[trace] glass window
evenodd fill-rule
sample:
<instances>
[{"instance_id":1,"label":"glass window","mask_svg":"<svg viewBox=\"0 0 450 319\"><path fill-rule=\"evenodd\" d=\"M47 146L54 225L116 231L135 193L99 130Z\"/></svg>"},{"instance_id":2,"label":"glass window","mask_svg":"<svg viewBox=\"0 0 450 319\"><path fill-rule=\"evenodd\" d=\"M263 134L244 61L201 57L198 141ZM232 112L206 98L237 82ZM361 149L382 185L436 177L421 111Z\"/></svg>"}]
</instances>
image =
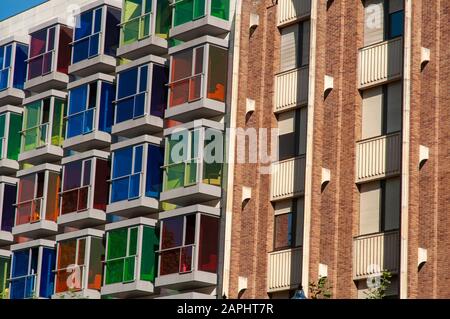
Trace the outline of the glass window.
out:
<instances>
[{"instance_id":1,"label":"glass window","mask_svg":"<svg viewBox=\"0 0 450 319\"><path fill-rule=\"evenodd\" d=\"M275 249L282 249L292 247L294 244L294 228L293 213L282 214L275 216L275 223L274 246Z\"/></svg>"},{"instance_id":2,"label":"glass window","mask_svg":"<svg viewBox=\"0 0 450 319\"><path fill-rule=\"evenodd\" d=\"M85 253L86 241L85 237L80 239L75 239L63 241L58 243L58 253L56 275L56 293L65 292L71 290L79 290L83 288L82 285L85 274L86 276Z\"/></svg>"},{"instance_id":3,"label":"glass window","mask_svg":"<svg viewBox=\"0 0 450 319\"><path fill-rule=\"evenodd\" d=\"M404 23L404 11L402 10L389 14L389 39L395 38L403 35Z\"/></svg>"},{"instance_id":4,"label":"glass window","mask_svg":"<svg viewBox=\"0 0 450 319\"><path fill-rule=\"evenodd\" d=\"M56 27L52 27L50 28L38 31L30 35L31 36L30 47L30 58L28 62L28 80L50 73L53 69L54 61L55 37Z\"/></svg>"},{"instance_id":5,"label":"glass window","mask_svg":"<svg viewBox=\"0 0 450 319\"><path fill-rule=\"evenodd\" d=\"M9 120L9 132L7 132L8 136L7 141L8 145L7 146L7 158L17 161L20 152L21 144L22 119L22 115L10 113Z\"/></svg>"},{"instance_id":6,"label":"glass window","mask_svg":"<svg viewBox=\"0 0 450 319\"><path fill-rule=\"evenodd\" d=\"M38 263L39 248L32 248L13 252L10 286L10 299L27 299L35 297L37 295L36 286Z\"/></svg>"},{"instance_id":7,"label":"glass window","mask_svg":"<svg viewBox=\"0 0 450 319\"><path fill-rule=\"evenodd\" d=\"M198 268L199 270L213 273L217 273L218 255L219 224L219 218L203 215L201 215L200 224L199 255L198 260Z\"/></svg>"},{"instance_id":8,"label":"glass window","mask_svg":"<svg viewBox=\"0 0 450 319\"><path fill-rule=\"evenodd\" d=\"M73 137L89 133L93 131L95 127L95 114L97 103L97 89L98 81L93 83L87 84L76 88L70 91L69 98L69 108L67 120L67 138Z\"/></svg>"},{"instance_id":9,"label":"glass window","mask_svg":"<svg viewBox=\"0 0 450 319\"><path fill-rule=\"evenodd\" d=\"M25 176L20 178L19 182L18 199L16 215L16 225L20 225L29 223L33 221L38 221L41 219L43 200L42 195L43 186L45 177L45 173L41 173L37 174L33 174Z\"/></svg>"},{"instance_id":10,"label":"glass window","mask_svg":"<svg viewBox=\"0 0 450 319\"><path fill-rule=\"evenodd\" d=\"M121 30L122 44L130 44L147 37L151 34L152 18L153 20L154 14L152 11L152 0L126 0L124 4L123 13L123 17L122 21L124 21L121 26Z\"/></svg>"},{"instance_id":11,"label":"glass window","mask_svg":"<svg viewBox=\"0 0 450 319\"><path fill-rule=\"evenodd\" d=\"M6 114L1 114L0 117L0 159L2 159L6 158L7 150L7 144L6 135L7 137L6 130Z\"/></svg>"},{"instance_id":12,"label":"glass window","mask_svg":"<svg viewBox=\"0 0 450 319\"><path fill-rule=\"evenodd\" d=\"M174 14L173 27L178 26L183 24L200 18L205 16L206 6L206 0L179 0L175 2L173 14Z\"/></svg>"},{"instance_id":13,"label":"glass window","mask_svg":"<svg viewBox=\"0 0 450 319\"><path fill-rule=\"evenodd\" d=\"M8 45L0 47L0 91L5 89L10 86L9 85L9 80L11 76L12 53L12 45Z\"/></svg>"},{"instance_id":14,"label":"glass window","mask_svg":"<svg viewBox=\"0 0 450 319\"><path fill-rule=\"evenodd\" d=\"M153 282L156 276L157 270L157 261L155 252L159 249L159 241L158 236L156 233L155 228L151 227L144 226L143 229L142 252L141 263L141 270L140 277L141 275L141 280Z\"/></svg>"},{"instance_id":15,"label":"glass window","mask_svg":"<svg viewBox=\"0 0 450 319\"><path fill-rule=\"evenodd\" d=\"M65 134L65 122L64 117L66 113L66 101L60 99L54 98L53 115L53 121L51 127L51 144L55 146L62 146L64 140Z\"/></svg>"},{"instance_id":16,"label":"glass window","mask_svg":"<svg viewBox=\"0 0 450 319\"><path fill-rule=\"evenodd\" d=\"M111 184L111 201L112 203L121 201L134 199L141 196L141 176L143 172L143 145L140 145L115 151L113 156L113 176Z\"/></svg>"},{"instance_id":17,"label":"glass window","mask_svg":"<svg viewBox=\"0 0 450 319\"><path fill-rule=\"evenodd\" d=\"M225 102L226 95L227 79L228 73L227 75L228 54L227 50L219 48L220 47L210 46L209 50L208 75L208 98L222 102Z\"/></svg>"},{"instance_id":18,"label":"glass window","mask_svg":"<svg viewBox=\"0 0 450 319\"><path fill-rule=\"evenodd\" d=\"M28 56L28 46L26 45L20 44L16 44L16 52L14 68L13 85L13 87L19 89L23 90L24 86L24 83L26 79L26 68Z\"/></svg>"},{"instance_id":19,"label":"glass window","mask_svg":"<svg viewBox=\"0 0 450 319\"><path fill-rule=\"evenodd\" d=\"M118 87L118 99L116 107L116 118L115 122L119 123L139 117L144 115L146 110L147 88L149 67L147 65L125 71L119 74Z\"/></svg>"},{"instance_id":20,"label":"glass window","mask_svg":"<svg viewBox=\"0 0 450 319\"><path fill-rule=\"evenodd\" d=\"M8 294L8 289L9 285L8 281L10 272L10 259L8 258L0 257L0 299L6 299L9 297Z\"/></svg>"},{"instance_id":21,"label":"glass window","mask_svg":"<svg viewBox=\"0 0 450 319\"><path fill-rule=\"evenodd\" d=\"M1 216L1 222L0 226L1 226L0 230L3 231L11 232L14 225L15 209L17 186L13 185L6 184L4 185L3 202L3 207L1 207L2 211Z\"/></svg>"},{"instance_id":22,"label":"glass window","mask_svg":"<svg viewBox=\"0 0 450 319\"><path fill-rule=\"evenodd\" d=\"M97 10L88 11L83 13L77 17L77 26L75 30L75 37L73 45L72 63L76 63L93 57L99 55L100 43L100 36L102 21L102 8L98 8Z\"/></svg>"},{"instance_id":23,"label":"glass window","mask_svg":"<svg viewBox=\"0 0 450 319\"><path fill-rule=\"evenodd\" d=\"M63 182L63 190L61 198L62 202L61 207L61 214L65 214L82 211L88 209L91 180L91 171L92 159L73 162L64 165Z\"/></svg>"},{"instance_id":24,"label":"glass window","mask_svg":"<svg viewBox=\"0 0 450 319\"><path fill-rule=\"evenodd\" d=\"M132 227L127 229L119 229L108 232L107 239L107 255L105 275L105 285L123 282L129 282L137 280L135 272L138 252L137 253L138 227Z\"/></svg>"}]
</instances>

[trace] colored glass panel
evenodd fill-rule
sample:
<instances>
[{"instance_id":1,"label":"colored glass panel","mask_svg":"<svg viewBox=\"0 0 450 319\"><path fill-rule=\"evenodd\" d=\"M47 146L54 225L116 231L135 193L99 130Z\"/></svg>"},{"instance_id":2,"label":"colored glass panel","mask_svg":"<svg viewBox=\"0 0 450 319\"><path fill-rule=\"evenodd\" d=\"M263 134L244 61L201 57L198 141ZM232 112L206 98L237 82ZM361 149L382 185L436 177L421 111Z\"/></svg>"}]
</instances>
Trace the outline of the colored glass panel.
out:
<instances>
[{"instance_id":1,"label":"colored glass panel","mask_svg":"<svg viewBox=\"0 0 450 319\"><path fill-rule=\"evenodd\" d=\"M174 10L174 15L173 26L178 26L205 16L205 10L206 0L180 0L175 3Z\"/></svg>"},{"instance_id":2,"label":"colored glass panel","mask_svg":"<svg viewBox=\"0 0 450 319\"><path fill-rule=\"evenodd\" d=\"M10 259L8 258L0 257L0 299L8 299L8 286L9 286L8 282L10 271Z\"/></svg>"},{"instance_id":3,"label":"colored glass panel","mask_svg":"<svg viewBox=\"0 0 450 319\"><path fill-rule=\"evenodd\" d=\"M198 264L198 269L202 271L210 272L214 273L217 272L218 255L219 223L219 219L211 216L201 215L200 224L200 236L198 248L199 249Z\"/></svg>"},{"instance_id":4,"label":"colored glass panel","mask_svg":"<svg viewBox=\"0 0 450 319\"><path fill-rule=\"evenodd\" d=\"M83 13L77 17L77 27L75 30L75 38L73 46L73 64L93 57L99 54L100 42L100 37L102 18L102 8L97 9L89 11Z\"/></svg>"},{"instance_id":5,"label":"colored glass panel","mask_svg":"<svg viewBox=\"0 0 450 319\"><path fill-rule=\"evenodd\" d=\"M209 49L208 73L207 90L207 97L210 99L216 100L221 102L225 102L226 95L227 79L227 75L228 55L227 50L219 48L214 46L210 46Z\"/></svg>"},{"instance_id":6,"label":"colored glass panel","mask_svg":"<svg viewBox=\"0 0 450 319\"><path fill-rule=\"evenodd\" d=\"M50 298L54 291L55 277L53 271L55 268L56 255L54 249L43 248L42 255L42 260L40 278L40 289L39 296L43 298Z\"/></svg>"},{"instance_id":7,"label":"colored glass panel","mask_svg":"<svg viewBox=\"0 0 450 319\"><path fill-rule=\"evenodd\" d=\"M156 276L157 265L156 252L159 247L159 242L158 237L154 228L145 226L143 228L142 251L140 280L153 282Z\"/></svg>"},{"instance_id":8,"label":"colored glass panel","mask_svg":"<svg viewBox=\"0 0 450 319\"><path fill-rule=\"evenodd\" d=\"M229 20L229 15L230 7L229 0L211 0L211 15L218 18L225 20Z\"/></svg>"},{"instance_id":9,"label":"colored glass panel","mask_svg":"<svg viewBox=\"0 0 450 319\"><path fill-rule=\"evenodd\" d=\"M0 230L4 231L11 232L14 225L15 209L17 186L13 185L5 184L4 189L3 200L3 204L1 218L2 216L1 222L1 226Z\"/></svg>"},{"instance_id":10,"label":"colored glass panel","mask_svg":"<svg viewBox=\"0 0 450 319\"><path fill-rule=\"evenodd\" d=\"M91 244L89 260L88 288L89 289L101 290L102 280L102 259L104 254L104 250L103 241L101 238L91 238Z\"/></svg>"},{"instance_id":11,"label":"colored glass panel","mask_svg":"<svg viewBox=\"0 0 450 319\"><path fill-rule=\"evenodd\" d=\"M20 151L21 136L22 124L22 115L10 113L10 117L9 126L8 139L7 154L7 158L14 160L18 160L18 158Z\"/></svg>"},{"instance_id":12,"label":"colored glass panel","mask_svg":"<svg viewBox=\"0 0 450 319\"><path fill-rule=\"evenodd\" d=\"M23 89L26 78L26 69L28 54L28 46L20 44L16 44L16 54L14 68L13 87L19 89Z\"/></svg>"},{"instance_id":13,"label":"colored glass panel","mask_svg":"<svg viewBox=\"0 0 450 319\"><path fill-rule=\"evenodd\" d=\"M52 126L51 141L52 145L58 146L62 146L64 140L65 130L65 123L64 119L65 113L66 103L64 100L56 99L55 97L54 104L53 119Z\"/></svg>"},{"instance_id":14,"label":"colored glass panel","mask_svg":"<svg viewBox=\"0 0 450 319\"><path fill-rule=\"evenodd\" d=\"M36 287L36 278L38 266L38 260L39 248L34 248L13 252L10 286L10 299L27 299L36 297L37 292L35 291Z\"/></svg>"},{"instance_id":15,"label":"colored glass panel","mask_svg":"<svg viewBox=\"0 0 450 319\"><path fill-rule=\"evenodd\" d=\"M5 158L7 153L7 149L6 130L6 114L2 114L1 116L0 114L0 159L1 159Z\"/></svg>"}]
</instances>

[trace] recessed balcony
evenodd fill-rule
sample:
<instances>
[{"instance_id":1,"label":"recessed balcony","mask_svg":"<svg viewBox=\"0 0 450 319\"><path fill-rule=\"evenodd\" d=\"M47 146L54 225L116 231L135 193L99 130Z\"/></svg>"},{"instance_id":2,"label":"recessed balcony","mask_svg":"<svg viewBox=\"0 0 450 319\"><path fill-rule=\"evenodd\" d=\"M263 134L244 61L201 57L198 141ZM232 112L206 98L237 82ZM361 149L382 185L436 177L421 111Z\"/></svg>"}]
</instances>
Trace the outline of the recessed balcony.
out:
<instances>
[{"instance_id":1,"label":"recessed balcony","mask_svg":"<svg viewBox=\"0 0 450 319\"><path fill-rule=\"evenodd\" d=\"M109 148L111 141L111 132L114 114L114 108L113 104L115 91L114 77L109 75L99 73L71 83L68 86L69 94L68 113L66 118L66 126L65 139L63 143L63 148L79 152L86 151L90 149L104 149Z\"/></svg>"},{"instance_id":2,"label":"recessed balcony","mask_svg":"<svg viewBox=\"0 0 450 319\"><path fill-rule=\"evenodd\" d=\"M0 300L3 299L9 299L9 282L8 282L10 274L11 258L11 252L8 250L4 250L0 249Z\"/></svg>"},{"instance_id":3,"label":"recessed balcony","mask_svg":"<svg viewBox=\"0 0 450 319\"><path fill-rule=\"evenodd\" d=\"M62 161L63 170L62 177L61 205L58 220L58 225L79 228L93 227L106 223L106 207L108 200L108 182L110 174L109 161L109 153L96 150L65 157Z\"/></svg>"},{"instance_id":4,"label":"recessed balcony","mask_svg":"<svg viewBox=\"0 0 450 319\"><path fill-rule=\"evenodd\" d=\"M31 168L20 171L16 174L19 179L16 209L16 216L15 225L12 229L13 236L21 236L31 238L39 238L53 235L58 232L57 220L59 208L59 196L60 176L61 166L50 164L42 164Z\"/></svg>"},{"instance_id":5,"label":"recessed balcony","mask_svg":"<svg viewBox=\"0 0 450 319\"><path fill-rule=\"evenodd\" d=\"M93 229L85 229L67 233L56 236L57 246L57 252L55 276L55 289L51 299L101 299L100 291L102 283L102 257L105 251L103 240L104 231Z\"/></svg>"},{"instance_id":6,"label":"recessed balcony","mask_svg":"<svg viewBox=\"0 0 450 319\"><path fill-rule=\"evenodd\" d=\"M277 24L279 28L295 23L300 20L309 17L311 12L311 0L278 0L278 6L277 10L278 16Z\"/></svg>"},{"instance_id":7,"label":"recessed balcony","mask_svg":"<svg viewBox=\"0 0 450 319\"><path fill-rule=\"evenodd\" d=\"M353 279L356 280L368 278L370 276L380 276L384 270L390 271L393 274L398 274L400 265L400 236L399 231L391 231L389 232L379 233L359 236L353 239Z\"/></svg>"},{"instance_id":8,"label":"recessed balcony","mask_svg":"<svg viewBox=\"0 0 450 319\"><path fill-rule=\"evenodd\" d=\"M287 290L296 289L301 282L302 272L302 247L297 247L284 250L276 251L269 253L268 260L268 292L270 293Z\"/></svg>"},{"instance_id":9,"label":"recessed balcony","mask_svg":"<svg viewBox=\"0 0 450 319\"><path fill-rule=\"evenodd\" d=\"M271 200L273 201L300 196L304 194L305 176L305 156L303 155L298 157L278 162L272 164L271 191Z\"/></svg>"},{"instance_id":10,"label":"recessed balcony","mask_svg":"<svg viewBox=\"0 0 450 319\"><path fill-rule=\"evenodd\" d=\"M158 55L163 55L167 54L168 44L168 36L171 18L171 11L169 7L169 1L163 0L143 1L145 0L125 0L122 12L122 22L120 25L120 46L117 51L117 55L123 58L134 60L151 54Z\"/></svg>"},{"instance_id":11,"label":"recessed balcony","mask_svg":"<svg viewBox=\"0 0 450 319\"><path fill-rule=\"evenodd\" d=\"M121 221L106 225L107 240L106 247L106 257L104 267L104 276L103 285L101 289L101 295L106 297L115 298L134 298L150 296L155 292L154 282L157 271L156 253L159 243L158 237L155 230L156 220L142 217Z\"/></svg>"},{"instance_id":12,"label":"recessed balcony","mask_svg":"<svg viewBox=\"0 0 450 319\"><path fill-rule=\"evenodd\" d=\"M60 160L63 156L63 151L62 146L64 138L64 116L66 108L66 100L67 94L60 91L51 90L31 97L24 100L23 128L21 132L22 139L21 146L21 152L18 158L19 162L24 162L35 165L45 162L55 162Z\"/></svg>"},{"instance_id":13,"label":"recessed balcony","mask_svg":"<svg viewBox=\"0 0 450 319\"><path fill-rule=\"evenodd\" d=\"M26 77L26 63L28 55L28 46L25 39L14 36L0 41L0 105L20 105L25 95L23 90Z\"/></svg>"},{"instance_id":14,"label":"recessed balcony","mask_svg":"<svg viewBox=\"0 0 450 319\"><path fill-rule=\"evenodd\" d=\"M388 82L397 80L402 78L403 74L403 36L385 41L362 48L359 51L359 89L365 89L376 85L380 85Z\"/></svg>"},{"instance_id":15,"label":"recessed balcony","mask_svg":"<svg viewBox=\"0 0 450 319\"><path fill-rule=\"evenodd\" d=\"M114 124L112 130L113 134L130 138L139 136L145 134L154 134L162 131L164 122L163 123L164 110L167 104L167 96L168 70L165 59L151 55L118 67L117 68L117 95L116 93Z\"/></svg>"},{"instance_id":16,"label":"recessed balcony","mask_svg":"<svg viewBox=\"0 0 450 319\"><path fill-rule=\"evenodd\" d=\"M220 199L222 194L223 155L221 151L223 148L223 124L214 121L206 120L199 120L184 124L165 130L166 142L164 167L163 170L163 192L161 193L160 200L172 204L184 206L194 204Z\"/></svg>"},{"instance_id":17,"label":"recessed balcony","mask_svg":"<svg viewBox=\"0 0 450 319\"><path fill-rule=\"evenodd\" d=\"M391 134L367 139L358 142L356 146L356 182L359 183L371 181L398 175L401 173L401 165L402 143L401 132Z\"/></svg>"},{"instance_id":18,"label":"recessed balcony","mask_svg":"<svg viewBox=\"0 0 450 319\"><path fill-rule=\"evenodd\" d=\"M19 168L18 160L20 149L20 133L22 129L22 118L23 108L7 105L0 107L0 175L7 175L14 176Z\"/></svg>"},{"instance_id":19,"label":"recessed balcony","mask_svg":"<svg viewBox=\"0 0 450 319\"><path fill-rule=\"evenodd\" d=\"M228 64L228 53L226 40L206 36L199 39L178 45L169 49L171 69L169 88L169 100L168 107L165 113L165 118L183 122L187 122L195 119L210 118L224 115L227 92Z\"/></svg>"},{"instance_id":20,"label":"recessed balcony","mask_svg":"<svg viewBox=\"0 0 450 319\"><path fill-rule=\"evenodd\" d=\"M158 252L159 258L158 276L155 282L156 287L161 287L178 290L185 290L197 288L213 286L217 285L218 256L219 238L220 210L216 208L209 207L201 205L196 205L165 212L160 214L161 232L160 248Z\"/></svg>"},{"instance_id":21,"label":"recessed balcony","mask_svg":"<svg viewBox=\"0 0 450 319\"><path fill-rule=\"evenodd\" d=\"M212 0L210 1L184 0L172 2L172 25L169 33L171 38L175 38L183 41L187 41L206 35L219 36L231 31L231 27L230 4L230 0Z\"/></svg>"},{"instance_id":22,"label":"recessed balcony","mask_svg":"<svg viewBox=\"0 0 450 319\"><path fill-rule=\"evenodd\" d=\"M10 245L14 240L12 233L12 229L14 225L15 211L15 204L17 191L17 187L18 179L16 178L4 176L0 176L0 246Z\"/></svg>"},{"instance_id":23,"label":"recessed balcony","mask_svg":"<svg viewBox=\"0 0 450 319\"><path fill-rule=\"evenodd\" d=\"M12 255L10 285L10 299L46 299L50 298L53 292L55 279L53 272L55 268L55 242L44 239L40 239L23 243L17 244L11 246Z\"/></svg>"},{"instance_id":24,"label":"recessed balcony","mask_svg":"<svg viewBox=\"0 0 450 319\"><path fill-rule=\"evenodd\" d=\"M110 182L110 193L109 204L107 207L107 213L121 216L129 218L156 213L159 209L159 198L161 190L162 179L160 167L163 165L163 149L161 146L161 138L148 135L144 135L139 137L127 140L111 145L112 159L112 174Z\"/></svg>"},{"instance_id":25,"label":"recessed balcony","mask_svg":"<svg viewBox=\"0 0 450 319\"><path fill-rule=\"evenodd\" d=\"M64 24L65 21L59 18L55 18L31 29L30 32L30 39L29 57L27 61L27 80L25 83L24 88L33 92L39 93L53 89L60 90L64 90L69 82L68 69L71 59L71 49L70 44L72 41L73 30Z\"/></svg>"},{"instance_id":26,"label":"recessed balcony","mask_svg":"<svg viewBox=\"0 0 450 319\"><path fill-rule=\"evenodd\" d=\"M121 9L108 4L112 2L103 0L94 2L85 6L80 9L80 14L75 17L77 23L74 30L72 48L72 63L69 67L68 74L84 77L98 73L105 73L109 74L114 73L117 62L115 55L119 42L119 28Z\"/></svg>"}]
</instances>

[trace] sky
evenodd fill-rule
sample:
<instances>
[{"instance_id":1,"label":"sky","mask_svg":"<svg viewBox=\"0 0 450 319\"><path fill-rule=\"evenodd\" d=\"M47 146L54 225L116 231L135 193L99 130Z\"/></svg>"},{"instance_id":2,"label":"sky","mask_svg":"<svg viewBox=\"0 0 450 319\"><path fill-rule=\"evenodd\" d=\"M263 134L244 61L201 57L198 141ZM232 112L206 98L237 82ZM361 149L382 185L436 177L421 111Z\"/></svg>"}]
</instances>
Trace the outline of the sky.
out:
<instances>
[{"instance_id":1,"label":"sky","mask_svg":"<svg viewBox=\"0 0 450 319\"><path fill-rule=\"evenodd\" d=\"M48 0L0 0L0 21L1 21L7 18L23 11L29 8L30 8L47 1Z\"/></svg>"}]
</instances>

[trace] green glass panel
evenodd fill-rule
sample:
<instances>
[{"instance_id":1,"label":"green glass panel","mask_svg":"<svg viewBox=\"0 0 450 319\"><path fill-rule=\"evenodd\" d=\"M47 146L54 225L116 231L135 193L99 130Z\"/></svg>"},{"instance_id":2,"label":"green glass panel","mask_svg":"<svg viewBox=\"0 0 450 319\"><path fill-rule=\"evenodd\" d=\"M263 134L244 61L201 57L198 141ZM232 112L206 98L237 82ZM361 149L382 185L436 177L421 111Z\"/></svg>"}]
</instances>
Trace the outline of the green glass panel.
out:
<instances>
[{"instance_id":1,"label":"green glass panel","mask_svg":"<svg viewBox=\"0 0 450 319\"><path fill-rule=\"evenodd\" d=\"M41 106L41 101L37 101L37 102L30 104L25 107L25 114L24 137L24 141L23 150L25 151L34 150L37 146L37 138L39 129L36 127L40 124Z\"/></svg>"},{"instance_id":2,"label":"green glass panel","mask_svg":"<svg viewBox=\"0 0 450 319\"><path fill-rule=\"evenodd\" d=\"M204 163L204 173L203 182L212 185L220 186L221 184L222 168L222 164L220 163L209 163L211 164Z\"/></svg>"},{"instance_id":3,"label":"green glass panel","mask_svg":"<svg viewBox=\"0 0 450 319\"><path fill-rule=\"evenodd\" d=\"M7 292L8 283L7 280L9 278L10 268L9 270L10 264L10 260L6 258L0 258L0 299L5 299L8 297Z\"/></svg>"},{"instance_id":4,"label":"green glass panel","mask_svg":"<svg viewBox=\"0 0 450 319\"><path fill-rule=\"evenodd\" d=\"M124 6L123 13L124 11L123 21L125 22L137 17L141 16L142 8L142 1L144 0L126 0Z\"/></svg>"},{"instance_id":5,"label":"green glass panel","mask_svg":"<svg viewBox=\"0 0 450 319\"><path fill-rule=\"evenodd\" d=\"M119 230L115 230L108 233L108 247L107 254L108 260L117 258L124 257L126 256L127 246L127 240L128 230L126 229L117 229Z\"/></svg>"},{"instance_id":6,"label":"green glass panel","mask_svg":"<svg viewBox=\"0 0 450 319\"><path fill-rule=\"evenodd\" d=\"M133 281L135 280L134 276L135 272L135 257L127 257L124 261L124 277L123 281L126 282Z\"/></svg>"},{"instance_id":7,"label":"green glass panel","mask_svg":"<svg viewBox=\"0 0 450 319\"><path fill-rule=\"evenodd\" d=\"M137 18L141 16L142 10L142 0L126 0L124 6L123 17L122 38L122 44L128 44L133 43L137 41L139 37L140 23L141 19Z\"/></svg>"},{"instance_id":8,"label":"green glass panel","mask_svg":"<svg viewBox=\"0 0 450 319\"><path fill-rule=\"evenodd\" d=\"M197 166L196 159L192 159L190 162L186 163L186 184L188 185L192 185L197 183Z\"/></svg>"},{"instance_id":9,"label":"green glass panel","mask_svg":"<svg viewBox=\"0 0 450 319\"><path fill-rule=\"evenodd\" d=\"M16 114L11 114L10 117L9 131L8 140L8 146L7 157L10 159L14 160L18 160L18 158L20 151L20 136L21 136L20 132L22 128L22 115Z\"/></svg>"},{"instance_id":10,"label":"green glass panel","mask_svg":"<svg viewBox=\"0 0 450 319\"><path fill-rule=\"evenodd\" d=\"M203 17L205 14L205 0L193 0L194 9L193 10L193 20Z\"/></svg>"},{"instance_id":11,"label":"green glass panel","mask_svg":"<svg viewBox=\"0 0 450 319\"><path fill-rule=\"evenodd\" d=\"M229 0L211 0L211 15L218 18L226 20L229 20L229 10L230 6L229 4Z\"/></svg>"},{"instance_id":12,"label":"green glass panel","mask_svg":"<svg viewBox=\"0 0 450 319\"><path fill-rule=\"evenodd\" d=\"M150 29L151 15L146 15L141 19L140 24L141 29L140 34L140 38L144 38L149 36L150 34Z\"/></svg>"},{"instance_id":13,"label":"green glass panel","mask_svg":"<svg viewBox=\"0 0 450 319\"><path fill-rule=\"evenodd\" d=\"M179 164L174 164L166 168L165 191L175 189L180 187L184 187L185 166L184 162Z\"/></svg>"},{"instance_id":14,"label":"green glass panel","mask_svg":"<svg viewBox=\"0 0 450 319\"><path fill-rule=\"evenodd\" d=\"M169 5L169 1L157 1L157 6L155 18L155 35L156 35L162 38L167 39L168 37L171 21L171 15L172 11Z\"/></svg>"},{"instance_id":15,"label":"green glass panel","mask_svg":"<svg viewBox=\"0 0 450 319\"><path fill-rule=\"evenodd\" d=\"M143 232L142 250L141 269L140 278L141 280L153 282L156 276L156 270L157 264L156 255L155 251L159 249L159 242L158 237L154 228L150 227L144 227Z\"/></svg>"},{"instance_id":16,"label":"green glass panel","mask_svg":"<svg viewBox=\"0 0 450 319\"><path fill-rule=\"evenodd\" d=\"M192 20L193 16L193 0L180 0L182 1L177 2L175 6L174 13L174 26L182 25L183 24L188 22Z\"/></svg>"},{"instance_id":17,"label":"green glass panel","mask_svg":"<svg viewBox=\"0 0 450 319\"><path fill-rule=\"evenodd\" d=\"M105 283L108 284L118 283L123 281L123 279L124 259L118 259L120 260L108 261L107 264L105 278Z\"/></svg>"},{"instance_id":18,"label":"green glass panel","mask_svg":"<svg viewBox=\"0 0 450 319\"><path fill-rule=\"evenodd\" d=\"M132 256L137 254L137 244L138 232L138 228L134 228L130 229L129 250L128 256Z\"/></svg>"},{"instance_id":19,"label":"green glass panel","mask_svg":"<svg viewBox=\"0 0 450 319\"><path fill-rule=\"evenodd\" d=\"M1 115L0 116L0 159L2 159L6 157L4 153L7 153L3 149L4 146L6 141L2 140L5 136L5 128L6 116L7 115L3 114Z\"/></svg>"},{"instance_id":20,"label":"green glass panel","mask_svg":"<svg viewBox=\"0 0 450 319\"><path fill-rule=\"evenodd\" d=\"M57 146L62 146L63 140L64 142L65 129L64 125L65 121L64 122L65 110L65 101L59 99L55 99L54 106L54 111L52 127L51 144Z\"/></svg>"}]
</instances>

